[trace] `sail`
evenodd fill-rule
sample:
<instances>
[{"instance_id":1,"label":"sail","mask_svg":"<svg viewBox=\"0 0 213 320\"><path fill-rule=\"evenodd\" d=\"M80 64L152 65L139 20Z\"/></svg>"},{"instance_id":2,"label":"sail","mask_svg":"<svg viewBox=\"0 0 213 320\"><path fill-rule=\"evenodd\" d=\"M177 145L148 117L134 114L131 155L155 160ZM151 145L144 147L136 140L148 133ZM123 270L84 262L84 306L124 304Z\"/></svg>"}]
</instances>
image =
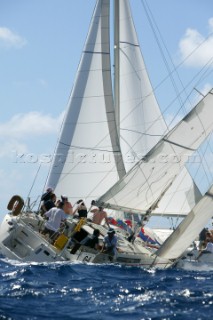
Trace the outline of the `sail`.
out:
<instances>
[{"instance_id":1,"label":"sail","mask_svg":"<svg viewBox=\"0 0 213 320\"><path fill-rule=\"evenodd\" d=\"M200 191L195 183L192 179L185 166L183 169L173 182L170 188L169 188L161 199L156 209L152 211L152 215L168 216L172 217L173 216L177 216L182 217L187 215L196 204L201 199L202 195Z\"/></svg>"},{"instance_id":2,"label":"sail","mask_svg":"<svg viewBox=\"0 0 213 320\"><path fill-rule=\"evenodd\" d=\"M98 203L102 203L105 207L122 210L129 211L133 208L136 211L143 213L150 208L154 208L163 194L169 187L182 169L189 156L195 151L206 138L213 128L212 108L213 100L213 91L210 91L167 135L143 158L118 182L101 197L98 199Z\"/></svg>"},{"instance_id":3,"label":"sail","mask_svg":"<svg viewBox=\"0 0 213 320\"><path fill-rule=\"evenodd\" d=\"M112 83L111 76L109 34L109 0L98 0L95 8L85 46L78 69L75 82L68 105L68 109L65 117L61 134L58 143L48 180L47 185L52 187L57 195L65 194L73 204L79 199L83 199L88 203L93 199L98 197L114 184L125 172L120 152L116 126L112 92Z\"/></svg>"},{"instance_id":4,"label":"sail","mask_svg":"<svg viewBox=\"0 0 213 320\"><path fill-rule=\"evenodd\" d=\"M166 134L167 128L154 94L147 72L140 48L136 32L134 25L128 0L118 1L119 9L119 45L115 44L116 49L119 47L119 66L117 67L119 71L118 75L119 79L119 100L120 140L121 150L123 155L126 171L133 167L139 159L146 155L157 142Z\"/></svg>"},{"instance_id":5,"label":"sail","mask_svg":"<svg viewBox=\"0 0 213 320\"><path fill-rule=\"evenodd\" d=\"M200 232L204 227L212 216L213 200L213 185L211 187L188 215L180 224L177 228L167 239L163 244L161 248L155 253L160 257L168 259L176 259L180 257L196 238Z\"/></svg>"}]
</instances>

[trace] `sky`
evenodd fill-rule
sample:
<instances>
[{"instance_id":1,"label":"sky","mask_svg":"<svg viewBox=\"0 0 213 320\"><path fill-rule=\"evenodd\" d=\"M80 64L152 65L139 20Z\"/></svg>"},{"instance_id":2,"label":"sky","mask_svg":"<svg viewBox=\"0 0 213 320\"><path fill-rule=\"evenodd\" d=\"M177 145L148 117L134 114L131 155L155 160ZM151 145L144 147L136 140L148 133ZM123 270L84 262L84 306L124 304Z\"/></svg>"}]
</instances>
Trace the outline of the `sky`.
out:
<instances>
[{"instance_id":1,"label":"sky","mask_svg":"<svg viewBox=\"0 0 213 320\"><path fill-rule=\"evenodd\" d=\"M40 197L46 181L52 154L56 144L63 117L70 94L91 18L95 4L95 0L0 0L0 140L1 144L0 155L0 221L7 211L7 203L14 194L20 194L25 200L29 195L33 202ZM171 104L177 92L181 92L181 100L185 101L185 95L189 94L194 87L199 91L205 94L213 85L212 65L208 67L213 55L213 0L148 0L148 7L143 5L143 0L131 0L133 14L146 65L162 111L169 124L179 106ZM185 109L190 108L189 104L194 103L197 98L193 96L191 101L185 103ZM151 26L145 13L147 9L152 18ZM187 92L183 92L186 85ZM182 116L181 112L177 118Z\"/></svg>"}]
</instances>

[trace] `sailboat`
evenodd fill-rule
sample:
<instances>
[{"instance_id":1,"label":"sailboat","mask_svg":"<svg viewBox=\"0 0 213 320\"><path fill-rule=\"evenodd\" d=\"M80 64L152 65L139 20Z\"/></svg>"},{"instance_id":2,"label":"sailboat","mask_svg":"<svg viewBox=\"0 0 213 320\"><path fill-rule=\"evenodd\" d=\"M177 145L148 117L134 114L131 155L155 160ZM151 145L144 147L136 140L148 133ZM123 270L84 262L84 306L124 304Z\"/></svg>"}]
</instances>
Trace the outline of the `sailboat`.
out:
<instances>
[{"instance_id":1,"label":"sailboat","mask_svg":"<svg viewBox=\"0 0 213 320\"><path fill-rule=\"evenodd\" d=\"M184 219L184 226L175 230L176 237L172 234L161 246L158 250L154 250L141 241L129 242L129 232L113 226L118 238L118 245L116 258L78 244L98 227L100 234L99 239L101 243L108 230L104 226L96 225L90 221L73 218L68 219L58 239L53 244L40 233L44 227L44 218L24 207L24 200L19 196L13 196L8 205L9 213L7 213L0 227L0 245L1 253L8 258L24 261L50 262L59 261L78 261L98 263L118 263L128 265L138 265L148 268L152 267L163 268L171 267L182 255L211 216L210 209L212 198L207 196L212 193L212 189L202 198L196 185L185 168L185 153L190 156L203 143L213 129L213 123L211 107L213 99L211 90L172 130L168 129L154 94L146 69L134 25L129 0L114 0L114 70L111 65L110 24L110 0L97 0L69 102L55 152L46 187L51 186L57 195L66 195L73 205L80 199L89 204L95 199L96 205L115 211L141 214L141 218L155 214L179 178L183 186L187 178L190 183L189 191L191 202L186 211L191 213ZM192 233L194 210L199 210L204 201L205 219L201 219ZM162 155L168 158L172 155L178 156L180 162L159 161ZM190 236L184 244L184 230L190 231ZM174 257L173 247L178 251Z\"/></svg>"}]
</instances>

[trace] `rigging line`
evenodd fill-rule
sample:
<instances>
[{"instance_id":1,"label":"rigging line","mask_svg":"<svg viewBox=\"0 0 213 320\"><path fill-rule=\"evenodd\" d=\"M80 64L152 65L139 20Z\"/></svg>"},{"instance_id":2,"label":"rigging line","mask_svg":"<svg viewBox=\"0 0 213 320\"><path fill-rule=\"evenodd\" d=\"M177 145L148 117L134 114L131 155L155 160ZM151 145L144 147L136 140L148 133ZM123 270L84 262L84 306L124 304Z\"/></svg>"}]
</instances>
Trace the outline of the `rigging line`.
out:
<instances>
[{"instance_id":1,"label":"rigging line","mask_svg":"<svg viewBox=\"0 0 213 320\"><path fill-rule=\"evenodd\" d=\"M131 168L130 171L132 171L134 170L135 172L134 173L129 181L129 182L137 175L138 171L141 168L137 168L135 166L133 170ZM118 205L116 199L115 197L114 199L112 192L110 191L109 193L117 205ZM137 188L137 186L131 190L128 194L129 195L134 192ZM123 188L122 186L119 190L119 194L125 187L125 184L124 183ZM123 198L120 198L120 202L121 201L127 196L123 196ZM119 180L122 181L123 181L123 179ZM108 192L105 193L108 194ZM121 183L120 186L122 185ZM108 199L107 202L109 201ZM145 185L145 182L144 183ZM112 188L113 190L113 187Z\"/></svg>"},{"instance_id":2,"label":"rigging line","mask_svg":"<svg viewBox=\"0 0 213 320\"><path fill-rule=\"evenodd\" d=\"M209 34L208 37L205 38L191 53L187 56L186 57L182 62L178 64L174 70L172 70L172 73L176 71L182 64L184 64L187 59L189 59L192 54L195 54L193 53L201 47L199 46L202 46L213 34L213 32ZM166 76L154 89L155 90L164 82L165 82L170 75ZM185 91L185 89L181 91L181 94L184 90ZM166 111L168 107L167 107L164 112ZM147 7L149 6L146 3ZM159 30L159 33L161 36L160 32ZM144 6L143 2L142 5Z\"/></svg>"},{"instance_id":3,"label":"rigging line","mask_svg":"<svg viewBox=\"0 0 213 320\"><path fill-rule=\"evenodd\" d=\"M203 153L203 155L201 150L199 151L198 149L198 154L201 154L202 156L202 162L204 161L204 164L202 163L202 166L207 179L210 185L211 180L210 182L209 175L207 173L205 166L205 164L204 166L205 163L208 170L209 168L209 174L213 175L211 173L211 168L210 168L205 156L205 155L207 151L207 146L206 149Z\"/></svg>"},{"instance_id":4,"label":"rigging line","mask_svg":"<svg viewBox=\"0 0 213 320\"><path fill-rule=\"evenodd\" d=\"M105 120L103 121L95 121L81 122L79 120L78 125L83 125L98 124L103 124L111 122L116 122L113 120L108 120L110 121ZM70 121L66 121L66 124L71 125L75 125L75 123Z\"/></svg>"},{"instance_id":5,"label":"rigging line","mask_svg":"<svg viewBox=\"0 0 213 320\"><path fill-rule=\"evenodd\" d=\"M182 108L182 106L184 105L180 104L180 108ZM184 91L186 91L185 88ZM160 33L160 32L159 31L159 33ZM177 72L177 74L178 74L178 73ZM182 85L182 82L181 83ZM182 103L182 100L181 101ZM186 100L185 99L185 101L186 101ZM180 112L180 109L179 110Z\"/></svg>"},{"instance_id":6,"label":"rigging line","mask_svg":"<svg viewBox=\"0 0 213 320\"><path fill-rule=\"evenodd\" d=\"M204 66L188 83L185 87L186 88L188 88L197 77L203 72L203 74L198 80L196 84L195 85L199 84L199 83L204 75L207 71L204 72L203 71L206 67L210 67L212 64L213 58L211 58ZM175 97L165 109L164 112L168 110L176 100L177 98ZM176 113L173 118L170 122L169 127L171 124L177 116L180 111L181 111L181 106ZM185 104L191 94L194 89L192 89L189 93L187 97L184 101L183 103ZM183 90L178 94L180 95L182 94L184 90ZM212 73L213 71L211 71L208 73Z\"/></svg>"},{"instance_id":7,"label":"rigging line","mask_svg":"<svg viewBox=\"0 0 213 320\"><path fill-rule=\"evenodd\" d=\"M121 119L120 124L126 120L137 108L141 107L141 105L147 98L153 94L154 94L153 87L152 90L149 95L143 97L142 93L141 95L141 99L126 115ZM132 68L135 72L139 81L141 82L141 78L139 73L138 72L134 67L134 66L129 58L125 52L120 48L120 50L127 59L132 67ZM147 131L153 127L155 123L156 123L160 120L163 119L165 126L167 126L166 123L163 118L161 112L160 115L155 119L157 120L153 121L147 129ZM163 135L167 132L168 128L167 129L163 134Z\"/></svg>"},{"instance_id":8,"label":"rigging line","mask_svg":"<svg viewBox=\"0 0 213 320\"><path fill-rule=\"evenodd\" d=\"M68 173L61 178L60 183L65 179L67 175L71 174L74 169L79 165L82 164L80 163L82 162L78 163L70 169ZM99 145L108 137L108 134L106 134L96 145L95 147ZM111 172L114 170L115 170L116 166L116 164L115 164L112 169ZM114 160L119 162L117 163L121 163L122 161L123 160L118 160L116 159ZM88 154L89 155L93 154L92 153L92 152ZM115 132L117 132L115 128L114 131ZM105 178L107 176L106 174Z\"/></svg>"},{"instance_id":9,"label":"rigging line","mask_svg":"<svg viewBox=\"0 0 213 320\"><path fill-rule=\"evenodd\" d=\"M144 183L140 186L137 192L137 197L141 191L142 188L147 184L149 189L146 192L147 195L148 191L149 190L150 190L153 197L154 197L154 196L151 189L151 185L149 183L149 179L151 176L153 172L154 168L153 167L150 173L149 177L146 178L146 177L141 167L142 166L138 166L138 170L136 171L137 173L139 169L145 179ZM139 161L141 160L141 156L139 159L138 155L137 155L127 141L121 136L121 139L122 137L123 141L125 141L128 146L129 146L130 150L132 149L133 153L136 157L138 160ZM138 187L134 189L133 188L132 192L136 190ZM138 139L136 143L134 145L140 140ZM147 200L146 198L147 202L148 202L148 198ZM132 179L134 177L133 175ZM145 197L147 198L147 196Z\"/></svg>"},{"instance_id":10,"label":"rigging line","mask_svg":"<svg viewBox=\"0 0 213 320\"><path fill-rule=\"evenodd\" d=\"M154 19L150 9L148 6L148 5L145 0L143 4L143 1L142 0L142 4L146 13L152 30L155 38L156 42L158 45L160 51L167 70L175 91L176 95L178 95L179 91L177 87L176 83L174 79L172 71L169 66L169 64L164 53L158 37L154 29L157 28L158 33L160 36L161 40L173 66L174 68L174 65L171 58L168 50L163 39L159 29ZM182 101L181 96L178 97L180 105L182 105ZM150 15L148 12L149 9ZM147 9L148 7L148 11ZM151 14L151 18L150 16ZM154 25L153 23L154 21ZM145 3L145 6L144 4ZM154 27L155 25L155 28ZM177 74L177 71L176 72ZM182 82L181 83L182 85Z\"/></svg>"},{"instance_id":11,"label":"rigging line","mask_svg":"<svg viewBox=\"0 0 213 320\"><path fill-rule=\"evenodd\" d=\"M60 183L65 179L67 175L71 174L74 169L79 165L80 165L81 161L80 163L78 163L70 169L68 173L62 177ZM104 180L107 176L108 175L112 172L117 168L116 164L115 164L110 171L110 172L107 173L102 180ZM107 135L109 134L105 135L101 141L99 141L97 145L98 145L104 141L104 139L105 139L109 136ZM120 160L115 159L115 163L117 161L118 163L122 162L121 158ZM92 152L88 154L88 155L92 154ZM115 128L115 132L117 132L116 130ZM92 193L90 191L90 194L88 196ZM98 185L97 183L96 188Z\"/></svg>"},{"instance_id":12,"label":"rigging line","mask_svg":"<svg viewBox=\"0 0 213 320\"><path fill-rule=\"evenodd\" d=\"M201 120L198 113L196 112L198 111L195 112L200 123L204 131L205 133L206 131L202 121Z\"/></svg>"},{"instance_id":13,"label":"rigging line","mask_svg":"<svg viewBox=\"0 0 213 320\"><path fill-rule=\"evenodd\" d=\"M189 87L194 80L194 79L198 77L201 72L209 65L210 66L212 64L213 58L212 59L208 61L205 65L197 74L193 79L191 79L185 87L185 88ZM177 116L180 111L181 111L181 107L180 107L175 114L173 118L168 125L170 127L172 123ZM173 104L176 100L176 96L165 109L164 112L169 110L168 109L173 105ZM190 93L189 92L188 97L182 102L185 104L191 94L194 89L192 89ZM200 78L195 85L198 84L201 78ZM183 90L182 91L181 90L179 94L182 94Z\"/></svg>"},{"instance_id":14,"label":"rigging line","mask_svg":"<svg viewBox=\"0 0 213 320\"><path fill-rule=\"evenodd\" d=\"M140 135L151 136L162 137L162 135L154 134L149 134L145 132L142 132L135 130L123 128L119 128L123 131L133 132L136 133Z\"/></svg>"},{"instance_id":15,"label":"rigging line","mask_svg":"<svg viewBox=\"0 0 213 320\"><path fill-rule=\"evenodd\" d=\"M141 189L142 187L143 189L143 187L147 182L148 187L149 185L150 190L152 189L150 188L148 179L150 178L153 171L153 169L150 173L149 177L147 179L146 177L140 165L139 164L138 169L142 174L144 176L145 180L143 184L144 185L141 185L137 194L138 195ZM126 140L123 136L120 136L123 141L129 146L130 150L132 150L133 154L139 162L141 159L141 157L138 157L138 153L137 155L135 152ZM133 146L134 147L135 145L139 140L139 138ZM129 150L128 152L124 155L128 154ZM135 163L134 167L136 165ZM144 155L142 158L143 159Z\"/></svg>"},{"instance_id":16,"label":"rigging line","mask_svg":"<svg viewBox=\"0 0 213 320\"><path fill-rule=\"evenodd\" d=\"M172 141L169 140L165 138L162 139L162 140L172 145L174 145L182 148L190 151L196 151L196 149L190 148L183 145L181 145Z\"/></svg>"},{"instance_id":17,"label":"rigging line","mask_svg":"<svg viewBox=\"0 0 213 320\"><path fill-rule=\"evenodd\" d=\"M199 171L202 166L204 171L204 172L206 175L208 181L208 176L205 170L204 165L202 159L201 162L200 162L198 167L195 173L195 177L197 176ZM203 152L203 157L201 157L201 159L203 158L205 162L206 160L204 157L205 157L205 153L207 152L208 144L207 142L207 144L204 151ZM212 176L211 172L211 168L209 168L209 171ZM198 149L197 151L198 155L200 151ZM206 161L207 166L208 169L208 163ZM210 136L211 138L211 133Z\"/></svg>"},{"instance_id":18,"label":"rigging line","mask_svg":"<svg viewBox=\"0 0 213 320\"><path fill-rule=\"evenodd\" d=\"M151 185L149 183L149 178L151 177L154 167L150 173L149 177L147 179L146 177L143 171L143 170L139 164L138 170L140 170L140 171L144 177L145 179L144 183L142 184L138 190L137 194L138 196L141 191L140 190L145 186L146 182L152 194ZM144 157L144 154L142 158L137 155L139 154L135 153L135 152L126 140L125 140L123 136L121 136L121 139L126 142L126 143L129 147L131 151L131 148L134 156L135 156L138 161L143 161ZM133 146L135 146L135 144L141 139L139 138ZM148 191L147 189L146 193L146 195ZM128 153L127 151L126 155ZM153 193L152 196L154 196Z\"/></svg>"},{"instance_id":19,"label":"rigging line","mask_svg":"<svg viewBox=\"0 0 213 320\"><path fill-rule=\"evenodd\" d=\"M34 186L36 180L41 167L41 164L43 163L40 162L38 169L36 173L31 187L27 196L27 198L29 198L32 190Z\"/></svg>"},{"instance_id":20,"label":"rigging line","mask_svg":"<svg viewBox=\"0 0 213 320\"><path fill-rule=\"evenodd\" d=\"M170 196L168 193L169 198L168 196L169 200L168 198L167 203L165 207L164 212L165 212L172 200L174 196L174 193L176 193L178 189L182 184L184 180L184 179L187 175L187 171L185 171L184 175L179 183L173 193L170 193ZM185 199L180 209L181 212L181 208L182 210L187 200L185 196ZM186 189L181 189L184 190ZM182 171L183 173L183 170ZM178 217L177 218L178 220Z\"/></svg>"},{"instance_id":21,"label":"rigging line","mask_svg":"<svg viewBox=\"0 0 213 320\"><path fill-rule=\"evenodd\" d=\"M177 96L175 100L177 99L181 99L182 100L180 97L180 94L177 94ZM180 110L181 109L183 108L183 104L181 100L181 107L179 110L178 112L180 112ZM181 94L184 90L185 92L185 87L181 92ZM186 101L188 98L187 96L187 98ZM175 69L174 71L176 71ZM159 31L159 33L160 33L160 32ZM176 117L176 116L175 115L175 117ZM173 120L172 119L172 121L173 121Z\"/></svg>"},{"instance_id":22,"label":"rigging line","mask_svg":"<svg viewBox=\"0 0 213 320\"><path fill-rule=\"evenodd\" d=\"M60 137L61 136L64 124L69 111L69 108L67 107L64 113L64 116L62 121L61 124L59 132L60 132L60 135L58 135L58 136L54 149L53 155L57 154L56 153L56 151L58 147L58 145L60 141ZM43 187L43 191L44 193L45 186L47 182L50 175L50 174L54 161L51 161L51 166L50 164L48 172L47 174L46 181ZM68 107L68 105L72 95L72 89L71 92L70 92L67 104Z\"/></svg>"},{"instance_id":23,"label":"rigging line","mask_svg":"<svg viewBox=\"0 0 213 320\"><path fill-rule=\"evenodd\" d=\"M209 148L211 152L212 155L213 153L212 145L210 144L210 140L212 144L213 133L211 132L208 139L207 138L207 143ZM212 172L210 168L209 172L210 170L210 174Z\"/></svg>"},{"instance_id":24,"label":"rigging line","mask_svg":"<svg viewBox=\"0 0 213 320\"><path fill-rule=\"evenodd\" d=\"M135 171L133 175L129 181L131 181L135 176L138 172L139 168L134 168ZM123 188L122 186L119 190L120 193L125 187L125 184L124 183ZM110 190L110 194L112 198L113 196L113 195ZM130 193L134 191L136 189L132 189ZM113 198L116 203L117 205L117 203L116 199ZM123 177L122 179L119 181L123 181ZM106 195L108 192L107 190ZM131 171L133 171L132 169ZM122 201L122 198L121 199Z\"/></svg>"},{"instance_id":25,"label":"rigging line","mask_svg":"<svg viewBox=\"0 0 213 320\"><path fill-rule=\"evenodd\" d=\"M120 150L116 151L111 150L111 151L106 149L90 148L86 147L76 146L64 143L60 141L59 144L61 144L72 149L80 149L94 151L99 151L111 153L120 153Z\"/></svg>"},{"instance_id":26,"label":"rigging line","mask_svg":"<svg viewBox=\"0 0 213 320\"><path fill-rule=\"evenodd\" d=\"M190 85L193 80L193 79L192 79L184 89L181 91L179 93L167 107L164 111L164 112L169 109L172 105L185 90L185 89L186 88ZM145 96L145 99L142 99L142 101L138 103L126 116L124 119L122 119L121 123L137 108L140 106L141 102L147 98ZM176 117L183 107L184 106L180 106L180 107L174 116L172 120L171 120L169 125L166 126L169 127L170 127L172 122L173 122ZM194 79L203 71L206 67L212 63L211 58L211 60L207 62L205 66L199 71ZM154 123L158 121L162 116L159 116L155 121L152 125L151 123L150 129L154 124ZM184 105L189 98L190 93L183 102Z\"/></svg>"},{"instance_id":27,"label":"rigging line","mask_svg":"<svg viewBox=\"0 0 213 320\"><path fill-rule=\"evenodd\" d=\"M213 32L211 32L195 49L191 51L191 53L186 56L185 59L183 59L180 63L176 65L174 70L170 71L173 73L178 69L193 55L207 40L212 37L213 33ZM156 89L164 82L168 79L169 75L168 75L154 88Z\"/></svg>"},{"instance_id":28,"label":"rigging line","mask_svg":"<svg viewBox=\"0 0 213 320\"><path fill-rule=\"evenodd\" d=\"M149 184L149 180L153 172L154 168L153 166L151 173L150 171L150 173L149 177L146 178L146 177L141 167L140 165L138 168L144 177L145 179L144 183L140 186L137 192L137 197L141 191L141 189L145 186L146 182L147 184L149 188L150 189L147 189L146 193L147 195L148 191L151 191L152 195L153 196L154 196L152 192L151 187L152 184L158 182L156 181L160 181L158 180L160 179L153 181L151 185ZM144 159L144 155L142 159L138 157L138 156L134 151L133 149L133 154L135 155L138 160L139 161ZM121 137L127 144L130 148L131 150L131 147L125 139L121 136ZM136 190L137 189L133 189L132 191ZM147 202L148 202L148 198L147 200L146 198ZM145 197L147 198L147 196ZM138 140L139 142L139 139Z\"/></svg>"},{"instance_id":29,"label":"rigging line","mask_svg":"<svg viewBox=\"0 0 213 320\"><path fill-rule=\"evenodd\" d=\"M144 0L146 4L146 8L147 7L155 27L156 28L159 35L161 39L163 45L165 49L171 63L174 71L176 74L184 92L187 97L186 91L180 76L176 68L169 51L166 45L162 35L155 20L151 10L146 1ZM180 100L179 100L183 106L184 110L187 111L182 103L182 99L180 96ZM169 69L172 77L173 71ZM179 91L175 85L176 92L180 92ZM159 38L156 35L157 39ZM154 29L153 32L154 34Z\"/></svg>"},{"instance_id":30,"label":"rigging line","mask_svg":"<svg viewBox=\"0 0 213 320\"><path fill-rule=\"evenodd\" d=\"M174 176L169 179L170 181L166 183L164 187L160 189L163 190L157 198L150 207L151 208L156 202L157 201L159 202L162 197L165 193L170 187L174 181L176 177L176 175ZM150 191L152 186L152 185L157 183L159 181L164 177L166 173L164 172L165 173L160 176L162 177L160 177L156 180L152 182L150 186ZM146 197L148 197L148 190L149 192L148 188L146 192ZM146 199L147 201L148 203L148 199Z\"/></svg>"}]
</instances>

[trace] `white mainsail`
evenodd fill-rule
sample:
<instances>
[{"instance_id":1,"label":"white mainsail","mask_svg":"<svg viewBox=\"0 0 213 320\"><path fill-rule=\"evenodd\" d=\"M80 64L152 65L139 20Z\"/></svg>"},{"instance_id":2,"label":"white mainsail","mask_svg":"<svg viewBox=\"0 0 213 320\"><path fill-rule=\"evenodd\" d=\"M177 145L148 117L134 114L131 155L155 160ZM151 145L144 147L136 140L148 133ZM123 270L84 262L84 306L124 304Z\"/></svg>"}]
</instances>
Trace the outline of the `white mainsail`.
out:
<instances>
[{"instance_id":1,"label":"white mainsail","mask_svg":"<svg viewBox=\"0 0 213 320\"><path fill-rule=\"evenodd\" d=\"M140 48L128 0L124 0L122 1L118 1L119 9L119 45L115 43L115 47L119 49L118 65L119 89L119 98L120 142L122 152L126 171L133 167L141 158L147 154L151 149L167 132L167 127L162 115L154 94L147 72Z\"/></svg>"},{"instance_id":2,"label":"white mainsail","mask_svg":"<svg viewBox=\"0 0 213 320\"><path fill-rule=\"evenodd\" d=\"M161 196L161 195L169 186L182 169L187 159L200 145L207 137L213 129L212 107L213 101L213 91L210 91L169 133L143 158L118 182L111 188L104 195L98 199L98 203L102 203L105 207L132 212L132 207L136 211L143 213L155 204ZM174 157L179 160L174 161Z\"/></svg>"},{"instance_id":3,"label":"white mainsail","mask_svg":"<svg viewBox=\"0 0 213 320\"><path fill-rule=\"evenodd\" d=\"M117 48L119 49L115 55L115 75L119 85L119 91L115 91L115 101L120 101L114 105L112 90L112 81L110 61L110 40L109 23L110 1L104 0L98 0L96 6L74 86L70 99L61 134L55 154L47 185L53 187L57 195L66 194L74 202L80 198L90 201L98 197L111 187L115 182L125 174L125 170L130 169L139 156L146 154L166 130L166 126L162 117L149 80L138 42L132 18L128 0L116 1L114 5L119 7L115 13L115 21L118 26ZM116 124L115 113L120 115ZM120 143L122 148L120 151ZM124 156L125 168L123 160Z\"/></svg>"},{"instance_id":4,"label":"white mainsail","mask_svg":"<svg viewBox=\"0 0 213 320\"><path fill-rule=\"evenodd\" d=\"M70 99L61 134L58 144L47 185L53 187L57 195L66 194L73 204L80 199L85 199L89 201L98 197L114 184L125 172L121 156L120 157L119 141L116 128L112 90L109 37L109 0L98 0L96 6L91 23L85 46L79 66L75 83Z\"/></svg>"},{"instance_id":5,"label":"white mainsail","mask_svg":"<svg viewBox=\"0 0 213 320\"><path fill-rule=\"evenodd\" d=\"M177 228L167 239L156 253L160 257L168 259L176 259L180 257L196 238L199 233L211 218L213 214L212 207L213 209L213 185L211 187L183 221L180 224Z\"/></svg>"}]
</instances>

